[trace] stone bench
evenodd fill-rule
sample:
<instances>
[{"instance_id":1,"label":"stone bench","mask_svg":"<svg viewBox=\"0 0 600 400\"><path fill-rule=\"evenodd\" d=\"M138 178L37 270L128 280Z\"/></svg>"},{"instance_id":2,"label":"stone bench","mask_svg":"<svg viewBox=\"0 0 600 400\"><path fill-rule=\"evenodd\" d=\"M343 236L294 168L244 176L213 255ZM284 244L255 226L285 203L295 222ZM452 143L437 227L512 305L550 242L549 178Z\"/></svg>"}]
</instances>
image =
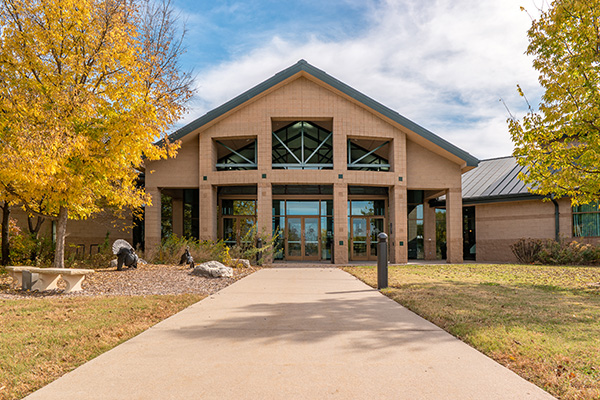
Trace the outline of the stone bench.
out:
<instances>
[{"instance_id":1,"label":"stone bench","mask_svg":"<svg viewBox=\"0 0 600 400\"><path fill-rule=\"evenodd\" d=\"M37 290L41 291L57 289L58 280L62 277L66 284L65 293L83 290L81 285L87 274L96 272L91 269L77 269L55 268L42 268L22 266L10 266L5 268L11 275L15 286L20 285L22 288L23 282L23 271L38 274L38 281L33 285L32 290Z\"/></svg>"}]
</instances>

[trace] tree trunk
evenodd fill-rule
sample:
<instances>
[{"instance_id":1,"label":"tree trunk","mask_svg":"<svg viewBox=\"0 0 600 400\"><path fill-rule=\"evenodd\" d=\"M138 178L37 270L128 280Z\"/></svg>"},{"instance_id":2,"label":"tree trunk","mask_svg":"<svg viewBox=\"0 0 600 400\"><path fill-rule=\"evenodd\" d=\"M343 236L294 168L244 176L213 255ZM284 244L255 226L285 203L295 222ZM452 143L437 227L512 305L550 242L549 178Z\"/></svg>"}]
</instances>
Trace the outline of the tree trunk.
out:
<instances>
[{"instance_id":1,"label":"tree trunk","mask_svg":"<svg viewBox=\"0 0 600 400\"><path fill-rule=\"evenodd\" d=\"M45 220L45 218L38 216L36 218L35 225L33 222L33 217L28 215L28 224L30 235L33 240L35 244L32 248L30 254L30 260L35 263L37 258L40 251L39 233L42 225Z\"/></svg>"},{"instance_id":2,"label":"tree trunk","mask_svg":"<svg viewBox=\"0 0 600 400\"><path fill-rule=\"evenodd\" d=\"M33 217L29 216L28 217L28 227L31 235L34 239L38 239L39 237L39 232L43 223L46 219L37 215L35 225L33 223Z\"/></svg>"},{"instance_id":3,"label":"tree trunk","mask_svg":"<svg viewBox=\"0 0 600 400\"><path fill-rule=\"evenodd\" d=\"M3 203L2 210L3 210L2 215L1 231L2 245L1 254L2 252L1 263L3 265L8 265L10 262L10 256L9 227L10 207L7 201Z\"/></svg>"},{"instance_id":4,"label":"tree trunk","mask_svg":"<svg viewBox=\"0 0 600 400\"><path fill-rule=\"evenodd\" d=\"M64 263L65 245L66 229L68 217L68 210L63 206L61 206L59 211L56 229L56 245L54 261L54 268L63 268L65 267Z\"/></svg>"}]
</instances>

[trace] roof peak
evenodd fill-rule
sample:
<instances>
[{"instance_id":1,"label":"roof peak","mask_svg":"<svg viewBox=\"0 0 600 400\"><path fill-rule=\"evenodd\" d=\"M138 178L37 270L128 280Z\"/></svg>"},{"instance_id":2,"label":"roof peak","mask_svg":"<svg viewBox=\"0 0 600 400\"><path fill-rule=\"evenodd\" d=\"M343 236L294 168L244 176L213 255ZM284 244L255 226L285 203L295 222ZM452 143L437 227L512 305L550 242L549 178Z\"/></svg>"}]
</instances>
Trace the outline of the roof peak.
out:
<instances>
[{"instance_id":1,"label":"roof peak","mask_svg":"<svg viewBox=\"0 0 600 400\"><path fill-rule=\"evenodd\" d=\"M267 90L294 76L302 71L360 103L366 107L401 125L460 159L464 160L467 166L477 166L479 161L477 158L401 115L395 111L374 100L309 63L301 58L297 63L279 72L270 78L262 82L220 106L208 112L175 132L169 136L169 140L178 140L195 130L261 94Z\"/></svg>"}]
</instances>

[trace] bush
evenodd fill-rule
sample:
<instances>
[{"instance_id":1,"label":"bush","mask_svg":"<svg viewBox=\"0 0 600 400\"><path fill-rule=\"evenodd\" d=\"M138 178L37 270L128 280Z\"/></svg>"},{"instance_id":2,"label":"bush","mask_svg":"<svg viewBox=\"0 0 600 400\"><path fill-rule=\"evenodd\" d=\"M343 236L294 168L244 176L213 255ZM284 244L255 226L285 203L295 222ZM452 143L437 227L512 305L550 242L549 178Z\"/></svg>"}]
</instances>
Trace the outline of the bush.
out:
<instances>
[{"instance_id":1,"label":"bush","mask_svg":"<svg viewBox=\"0 0 600 400\"><path fill-rule=\"evenodd\" d=\"M600 261L600 246L596 246L589 244L585 244L574 241L568 242L562 238L558 241L550 239L546 240L532 239L521 239L510 247L519 262L530 264L537 263L549 265L569 265L598 264Z\"/></svg>"},{"instance_id":2,"label":"bush","mask_svg":"<svg viewBox=\"0 0 600 400\"><path fill-rule=\"evenodd\" d=\"M274 235L263 232L258 234L256 225L253 225L240 241L240 244L232 246L230 250L230 254L232 259L236 261L233 263L237 265L237 260L242 259L248 259L252 264L257 263L258 265L262 265L263 261L272 258L279 250L278 248L280 232L279 231ZM262 245L258 248L258 241L260 238Z\"/></svg>"},{"instance_id":3,"label":"bush","mask_svg":"<svg viewBox=\"0 0 600 400\"><path fill-rule=\"evenodd\" d=\"M516 257L519 262L526 264L532 264L538 260L538 255L542 247L540 240L522 238L518 241L512 245L510 247L513 253Z\"/></svg>"},{"instance_id":4,"label":"bush","mask_svg":"<svg viewBox=\"0 0 600 400\"><path fill-rule=\"evenodd\" d=\"M17 225L15 219L9 218L9 246L11 263L15 265L30 265L34 266L47 265L51 265L54 255L54 245L50 238L43 237L39 238L21 230Z\"/></svg>"},{"instance_id":5,"label":"bush","mask_svg":"<svg viewBox=\"0 0 600 400\"><path fill-rule=\"evenodd\" d=\"M214 260L219 261L225 264L229 264L231 260L229 253L229 249L222 240L216 242L210 241L204 241L200 242L196 240L183 237L179 237L176 235L172 235L162 241L158 248L152 249L148 249L144 252L140 252L139 256L150 263L159 264L167 264L174 265L179 264L181 257L187 248L189 248L190 253L194 259L194 263L201 263L207 261Z\"/></svg>"}]
</instances>

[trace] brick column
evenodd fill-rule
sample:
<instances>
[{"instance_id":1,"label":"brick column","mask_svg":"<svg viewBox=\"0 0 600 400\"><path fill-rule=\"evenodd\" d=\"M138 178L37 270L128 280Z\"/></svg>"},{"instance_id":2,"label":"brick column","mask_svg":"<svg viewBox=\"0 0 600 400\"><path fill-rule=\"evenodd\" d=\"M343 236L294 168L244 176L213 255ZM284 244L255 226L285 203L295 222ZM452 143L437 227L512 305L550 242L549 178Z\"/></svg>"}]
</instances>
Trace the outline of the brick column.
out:
<instances>
[{"instance_id":1,"label":"brick column","mask_svg":"<svg viewBox=\"0 0 600 400\"><path fill-rule=\"evenodd\" d=\"M272 235L272 189L270 183L263 182L259 182L257 189L257 227L259 235L263 236L268 235Z\"/></svg>"},{"instance_id":2,"label":"brick column","mask_svg":"<svg viewBox=\"0 0 600 400\"><path fill-rule=\"evenodd\" d=\"M172 216L173 220L172 222L173 234L178 235L176 236L182 237L184 233L184 204L183 199L172 199Z\"/></svg>"},{"instance_id":3,"label":"brick column","mask_svg":"<svg viewBox=\"0 0 600 400\"><path fill-rule=\"evenodd\" d=\"M146 205L145 210L145 250L146 252L154 250L160 244L161 238L161 201L160 190L155 187L147 187L145 192L151 196L152 205Z\"/></svg>"},{"instance_id":4,"label":"brick column","mask_svg":"<svg viewBox=\"0 0 600 400\"><path fill-rule=\"evenodd\" d=\"M333 217L334 221L334 260L336 264L343 264L348 262L348 211L347 207L348 197L348 193L347 184L343 183L334 183L333 187L334 199L334 213Z\"/></svg>"},{"instance_id":5,"label":"brick column","mask_svg":"<svg viewBox=\"0 0 600 400\"><path fill-rule=\"evenodd\" d=\"M408 231L407 216L407 190L405 185L395 185L390 188L389 197L389 207L390 213L388 226L385 230L389 230L389 242L390 262L399 264L408 262L408 248L407 235Z\"/></svg>"},{"instance_id":6,"label":"brick column","mask_svg":"<svg viewBox=\"0 0 600 400\"><path fill-rule=\"evenodd\" d=\"M463 241L462 206L462 193L460 188L457 189L450 189L446 191L446 224L447 246L447 263L463 263Z\"/></svg>"},{"instance_id":7,"label":"brick column","mask_svg":"<svg viewBox=\"0 0 600 400\"><path fill-rule=\"evenodd\" d=\"M216 188L209 184L201 184L199 190L199 209L200 207L199 216L199 236L200 240L217 240L217 193Z\"/></svg>"},{"instance_id":8,"label":"brick column","mask_svg":"<svg viewBox=\"0 0 600 400\"><path fill-rule=\"evenodd\" d=\"M436 260L436 220L435 207L430 207L426 200L423 205L424 241L424 256L425 260Z\"/></svg>"}]
</instances>

